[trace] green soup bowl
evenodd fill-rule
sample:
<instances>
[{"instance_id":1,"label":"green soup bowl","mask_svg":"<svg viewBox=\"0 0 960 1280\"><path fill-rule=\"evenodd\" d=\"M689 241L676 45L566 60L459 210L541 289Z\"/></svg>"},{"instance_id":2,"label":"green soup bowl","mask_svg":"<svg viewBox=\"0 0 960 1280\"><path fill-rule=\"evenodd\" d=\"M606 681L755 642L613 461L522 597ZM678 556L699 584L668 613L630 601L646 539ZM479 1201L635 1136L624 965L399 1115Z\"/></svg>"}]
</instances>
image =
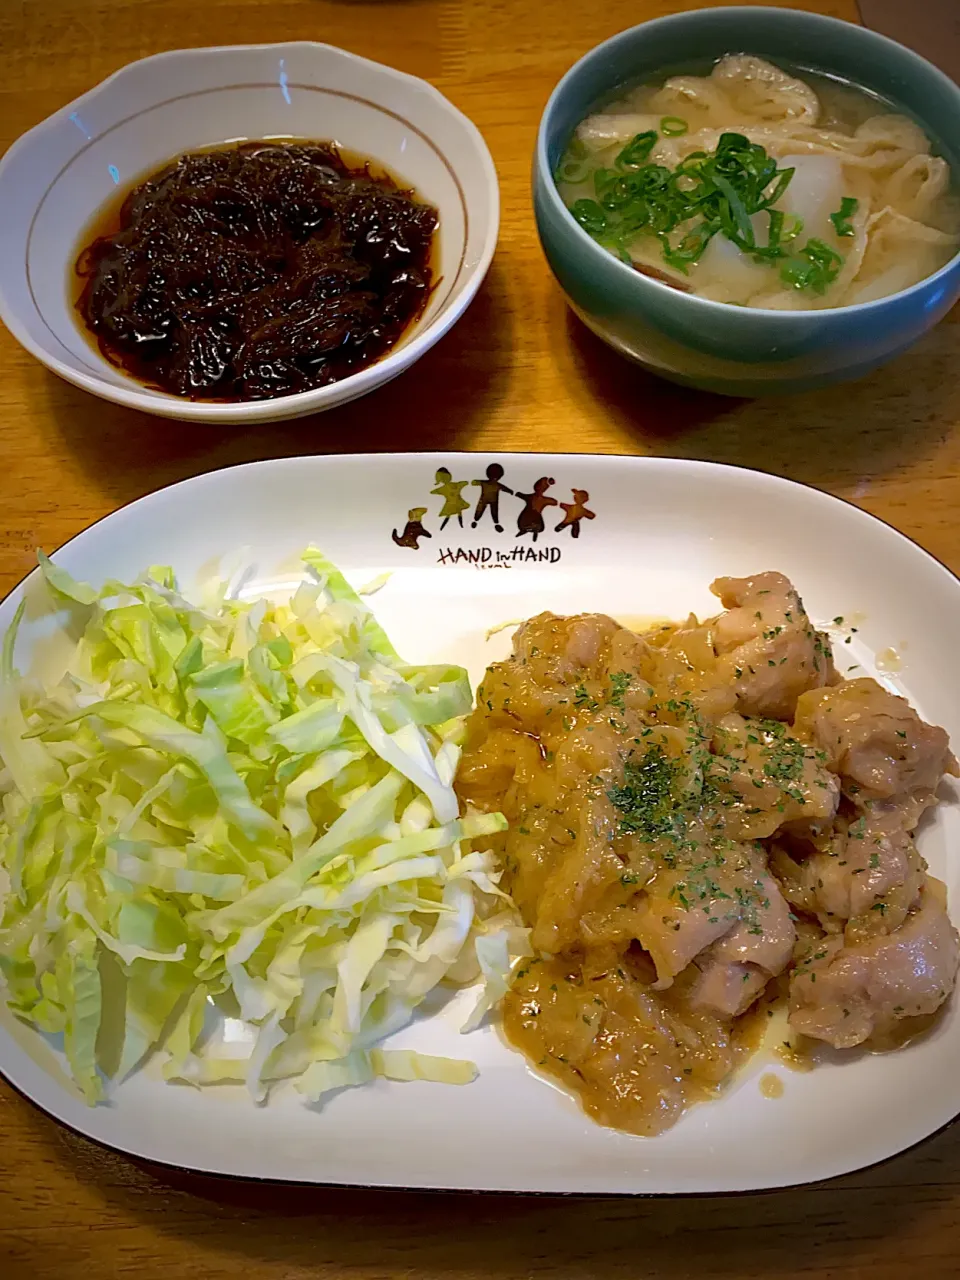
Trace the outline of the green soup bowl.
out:
<instances>
[{"instance_id":1,"label":"green soup bowl","mask_svg":"<svg viewBox=\"0 0 960 1280\"><path fill-rule=\"evenodd\" d=\"M563 77L549 99L540 123L534 166L534 205L539 234L548 263L577 316L607 344L664 378L716 392L744 396L805 390L858 377L904 351L942 318L960 295L960 254L931 276L896 294L852 306L806 311L759 309L700 299L642 274L615 258L582 229L562 202L553 176L575 128L593 109L636 83L683 66L706 66L728 52L748 52L793 66L807 67L866 87L916 119L960 179L960 88L923 58L886 37L840 20L789 9L744 6L686 12L640 24L609 39L586 54Z\"/></svg>"}]
</instances>

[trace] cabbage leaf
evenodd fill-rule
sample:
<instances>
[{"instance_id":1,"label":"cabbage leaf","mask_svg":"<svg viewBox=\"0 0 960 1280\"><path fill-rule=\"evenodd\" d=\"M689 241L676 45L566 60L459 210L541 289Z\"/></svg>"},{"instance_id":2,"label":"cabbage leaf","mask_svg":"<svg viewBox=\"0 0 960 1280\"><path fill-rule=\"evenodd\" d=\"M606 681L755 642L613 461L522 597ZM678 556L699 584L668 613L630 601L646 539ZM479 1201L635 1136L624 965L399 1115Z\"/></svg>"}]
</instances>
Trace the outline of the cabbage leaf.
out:
<instances>
[{"instance_id":1,"label":"cabbage leaf","mask_svg":"<svg viewBox=\"0 0 960 1280\"><path fill-rule=\"evenodd\" d=\"M369 608L335 565L312 546L304 552L305 578L287 601L235 599L223 579L209 584L199 604L182 593L169 566L155 566L131 583L84 584L40 554L52 612L69 611L78 639L66 671L53 683L21 678L14 661L24 606L18 610L0 651L0 859L10 883L0 912L0 970L8 1003L18 1016L61 1040L74 1080L89 1103L157 1053L164 1078L200 1086L241 1080L259 1103L277 1080L292 1078L308 1100L375 1078L466 1083L476 1074L473 1064L379 1046L449 974L483 976L486 986L473 1023L501 996L526 939L500 890L491 840L507 825L500 815L461 814L453 782L472 692L462 668L404 663ZM239 1011L247 1030L228 1044L223 1037Z\"/></svg>"}]
</instances>

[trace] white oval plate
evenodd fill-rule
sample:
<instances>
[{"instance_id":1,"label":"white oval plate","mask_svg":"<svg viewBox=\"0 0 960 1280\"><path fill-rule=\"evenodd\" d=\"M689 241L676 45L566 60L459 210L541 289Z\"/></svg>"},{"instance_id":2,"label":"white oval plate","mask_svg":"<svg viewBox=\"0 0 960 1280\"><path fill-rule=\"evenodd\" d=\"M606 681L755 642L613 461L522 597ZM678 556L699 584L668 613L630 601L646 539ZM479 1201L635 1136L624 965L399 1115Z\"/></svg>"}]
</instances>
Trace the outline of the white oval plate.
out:
<instances>
[{"instance_id":1,"label":"white oval plate","mask_svg":"<svg viewBox=\"0 0 960 1280\"><path fill-rule=\"evenodd\" d=\"M892 647L903 656L900 672L881 676L960 742L955 643L960 631L960 582L897 531L835 498L768 475L701 462L584 456L454 454L291 458L236 467L186 481L134 503L96 524L64 547L56 557L73 575L93 581L134 576L150 563L172 563L184 585L245 549L256 567L244 593L275 591L296 578L297 553L310 541L320 544L358 585L389 569L392 575L372 603L400 649L413 661L463 661L475 679L510 647L508 630L486 639L486 628L543 610L603 610L627 620L715 610L707 585L716 576L777 568L792 577L817 623L843 615L848 625L835 637L838 665L876 673L874 655ZM29 1098L65 1124L111 1147L152 1160L205 1171L262 1178L399 1187L581 1193L715 1193L771 1188L823 1179L880 1162L926 1137L960 1114L960 1018L953 1002L929 1036L889 1055L836 1054L807 1075L788 1072L766 1050L752 1060L717 1101L695 1107L667 1134L648 1140L606 1130L586 1119L573 1100L534 1074L489 1025L463 1038L458 1030L471 995L460 993L393 1038L395 1045L474 1059L481 1070L476 1082L464 1088L382 1082L342 1093L317 1110L285 1088L259 1109L238 1086L200 1091L165 1084L147 1068L116 1089L109 1103L89 1110L71 1087L51 1047L4 1012L0 1021L0 1071ZM499 461L508 488L529 495L539 477L552 479L546 494L569 504L573 487L590 493L577 540L554 505L538 542L516 532L523 499L501 494L499 533L488 510L474 531L471 510L441 531L434 471L447 465L456 480L475 481ZM954 788L921 834L921 848L934 873L946 880L954 919L960 918L960 798ZM18 664L54 661L44 626L32 621L19 637ZM0 606L0 628L6 628L22 595L41 590L34 574ZM785 1084L781 1099L763 1097L758 1079L774 1069ZM464 495L475 504L481 489L468 483ZM417 519L431 537L404 530Z\"/></svg>"}]
</instances>

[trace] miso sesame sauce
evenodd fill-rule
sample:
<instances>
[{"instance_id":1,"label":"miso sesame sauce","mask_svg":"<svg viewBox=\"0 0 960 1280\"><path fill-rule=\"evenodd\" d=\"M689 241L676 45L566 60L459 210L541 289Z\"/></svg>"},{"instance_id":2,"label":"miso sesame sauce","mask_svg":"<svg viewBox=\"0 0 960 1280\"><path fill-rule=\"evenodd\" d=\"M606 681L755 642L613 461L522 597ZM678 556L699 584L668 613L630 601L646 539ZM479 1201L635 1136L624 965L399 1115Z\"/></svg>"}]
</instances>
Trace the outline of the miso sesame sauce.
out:
<instances>
[{"instance_id":1,"label":"miso sesame sauce","mask_svg":"<svg viewBox=\"0 0 960 1280\"><path fill-rule=\"evenodd\" d=\"M554 1078L579 1097L585 1112L604 1125L648 1136L665 1131L692 1103L716 1097L735 1069L756 1051L765 1029L763 1016L756 1008L732 1023L688 1008L683 999L686 982L664 993L652 990L650 974L630 956L611 952L609 966L593 951L582 961L540 959L525 965L503 1003L503 1029L508 1042L520 1050L537 1070Z\"/></svg>"},{"instance_id":2,"label":"miso sesame sauce","mask_svg":"<svg viewBox=\"0 0 960 1280\"><path fill-rule=\"evenodd\" d=\"M901 654L891 646L883 649L876 654L875 663L877 670L883 673L897 673L901 671L903 663Z\"/></svg>"},{"instance_id":3,"label":"miso sesame sauce","mask_svg":"<svg viewBox=\"0 0 960 1280\"><path fill-rule=\"evenodd\" d=\"M777 1099L783 1096L784 1090L784 1085L782 1080L776 1075L772 1073L765 1073L760 1079L759 1085L760 1091L765 1098L772 1099Z\"/></svg>"}]
</instances>

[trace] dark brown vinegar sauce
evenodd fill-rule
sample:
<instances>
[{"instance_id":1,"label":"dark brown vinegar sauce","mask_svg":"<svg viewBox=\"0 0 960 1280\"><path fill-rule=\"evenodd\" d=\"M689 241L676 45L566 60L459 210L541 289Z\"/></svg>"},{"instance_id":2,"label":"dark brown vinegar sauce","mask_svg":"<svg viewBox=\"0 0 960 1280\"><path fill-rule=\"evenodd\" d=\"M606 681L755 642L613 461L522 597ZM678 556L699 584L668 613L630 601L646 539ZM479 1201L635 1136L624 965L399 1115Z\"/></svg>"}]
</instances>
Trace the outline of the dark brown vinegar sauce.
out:
<instances>
[{"instance_id":1,"label":"dark brown vinegar sauce","mask_svg":"<svg viewBox=\"0 0 960 1280\"><path fill-rule=\"evenodd\" d=\"M440 281L440 217L409 183L377 161L331 142L283 138L217 145L184 153L119 189L87 223L77 241L67 288L81 333L105 359L145 386L193 400L232 402L271 398L325 386L375 363L404 340L423 313ZM315 163L338 174L336 207L321 221L297 184L264 193L264 212L250 207L249 192L231 190L229 173L208 209L192 207L189 198L165 226L148 225L140 253L130 230L143 193L187 162L266 154L303 162L312 151Z\"/></svg>"}]
</instances>

